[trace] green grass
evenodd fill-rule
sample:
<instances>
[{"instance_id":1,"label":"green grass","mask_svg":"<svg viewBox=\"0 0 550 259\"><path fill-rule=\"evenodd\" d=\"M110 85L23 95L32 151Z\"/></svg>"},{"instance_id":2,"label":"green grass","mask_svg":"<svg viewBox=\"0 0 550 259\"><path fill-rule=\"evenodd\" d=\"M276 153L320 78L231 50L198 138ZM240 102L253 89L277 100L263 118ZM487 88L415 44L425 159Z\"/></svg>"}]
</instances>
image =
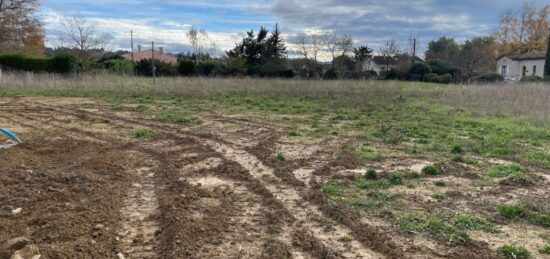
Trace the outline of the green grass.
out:
<instances>
[{"instance_id":1,"label":"green grass","mask_svg":"<svg viewBox=\"0 0 550 259\"><path fill-rule=\"evenodd\" d=\"M137 129L133 131L132 134L135 138L150 138L154 136L155 134L152 130L148 129Z\"/></svg>"},{"instance_id":2,"label":"green grass","mask_svg":"<svg viewBox=\"0 0 550 259\"><path fill-rule=\"evenodd\" d=\"M501 233L500 229L495 225L489 222L484 219L471 215L467 214L459 214L453 218L453 225L460 229L465 230L481 230L490 233Z\"/></svg>"},{"instance_id":3,"label":"green grass","mask_svg":"<svg viewBox=\"0 0 550 259\"><path fill-rule=\"evenodd\" d=\"M378 178L377 172L375 171L376 170L371 169L367 170L367 171L365 175L365 179L370 180L377 180Z\"/></svg>"},{"instance_id":4,"label":"green grass","mask_svg":"<svg viewBox=\"0 0 550 259\"><path fill-rule=\"evenodd\" d=\"M510 220L518 218L523 217L527 214L525 212L520 206L512 204L507 204L509 205L502 205L498 207L499 214L503 217Z\"/></svg>"},{"instance_id":5,"label":"green grass","mask_svg":"<svg viewBox=\"0 0 550 259\"><path fill-rule=\"evenodd\" d=\"M514 259L527 259L532 257L531 253L524 247L513 244L514 245L506 245L499 247L497 251L499 255L505 258Z\"/></svg>"},{"instance_id":6,"label":"green grass","mask_svg":"<svg viewBox=\"0 0 550 259\"><path fill-rule=\"evenodd\" d=\"M428 165L422 169L422 173L426 175L429 175L434 176L440 174L440 171L436 166L432 165Z\"/></svg>"},{"instance_id":7,"label":"green grass","mask_svg":"<svg viewBox=\"0 0 550 259\"><path fill-rule=\"evenodd\" d=\"M546 254L550 255L550 245L545 245L538 251L542 254Z\"/></svg>"},{"instance_id":8,"label":"green grass","mask_svg":"<svg viewBox=\"0 0 550 259\"><path fill-rule=\"evenodd\" d=\"M500 164L502 165L497 165L492 167L488 169L484 175L485 177L492 178L504 178L509 177L516 176L520 174L522 170L521 166L520 166L516 164Z\"/></svg>"},{"instance_id":9,"label":"green grass","mask_svg":"<svg viewBox=\"0 0 550 259\"><path fill-rule=\"evenodd\" d=\"M286 159L285 155L281 152L279 152L275 157L275 158L277 161L281 161L281 162L286 160Z\"/></svg>"},{"instance_id":10,"label":"green grass","mask_svg":"<svg viewBox=\"0 0 550 259\"><path fill-rule=\"evenodd\" d=\"M434 185L438 187L446 187L446 182L442 181L437 181L433 183L435 184Z\"/></svg>"},{"instance_id":11,"label":"green grass","mask_svg":"<svg viewBox=\"0 0 550 259\"><path fill-rule=\"evenodd\" d=\"M455 244L467 242L470 238L466 232L457 228L451 224L448 223L443 219L435 215L427 215L417 212L413 212L404 215L397 220L397 227L401 233L410 234L428 233L436 238L444 240L451 244Z\"/></svg>"},{"instance_id":12,"label":"green grass","mask_svg":"<svg viewBox=\"0 0 550 259\"><path fill-rule=\"evenodd\" d=\"M332 182L328 182L323 188L323 192L328 195L331 196L340 196L343 194L344 186L341 184L340 183L331 181Z\"/></svg>"}]
</instances>

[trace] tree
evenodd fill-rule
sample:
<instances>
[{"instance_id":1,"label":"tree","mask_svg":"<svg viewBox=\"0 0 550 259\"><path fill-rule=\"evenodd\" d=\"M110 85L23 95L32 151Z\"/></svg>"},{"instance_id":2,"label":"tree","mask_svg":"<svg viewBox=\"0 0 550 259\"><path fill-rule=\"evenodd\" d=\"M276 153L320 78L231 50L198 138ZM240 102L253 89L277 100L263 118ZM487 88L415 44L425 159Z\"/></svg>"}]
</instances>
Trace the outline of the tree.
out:
<instances>
[{"instance_id":1,"label":"tree","mask_svg":"<svg viewBox=\"0 0 550 259\"><path fill-rule=\"evenodd\" d=\"M194 27L191 27L186 34L186 35L190 42L193 50L193 54L196 60L196 61L198 65L199 60L201 60L206 53L205 53L210 40L207 32L203 29L198 29Z\"/></svg>"},{"instance_id":2,"label":"tree","mask_svg":"<svg viewBox=\"0 0 550 259\"><path fill-rule=\"evenodd\" d=\"M360 62L365 60L368 58L372 57L373 49L370 48L366 45L362 46L361 46L354 48L353 52L354 54L354 58L356 62Z\"/></svg>"},{"instance_id":3,"label":"tree","mask_svg":"<svg viewBox=\"0 0 550 259\"><path fill-rule=\"evenodd\" d=\"M386 71L389 71L389 67L393 62L395 58L400 52L399 47L394 39L393 39L386 41L385 45L380 49L380 52L383 58L386 67Z\"/></svg>"},{"instance_id":4,"label":"tree","mask_svg":"<svg viewBox=\"0 0 550 259\"><path fill-rule=\"evenodd\" d=\"M431 41L428 45L428 48L425 54L426 59L437 59L445 61L449 63L453 64L460 50L460 45L452 38L442 37L435 41Z\"/></svg>"},{"instance_id":5,"label":"tree","mask_svg":"<svg viewBox=\"0 0 550 259\"><path fill-rule=\"evenodd\" d=\"M454 65L460 67L463 71L463 75L467 77L472 77L486 73L493 72L496 65L496 59L495 50L497 49L497 45L495 41L492 37L476 37L466 41L461 45L459 54L456 58Z\"/></svg>"},{"instance_id":6,"label":"tree","mask_svg":"<svg viewBox=\"0 0 550 259\"><path fill-rule=\"evenodd\" d=\"M42 55L44 48L44 39L42 25L34 15L38 8L39 4L39 0L0 0L0 49L4 51L21 51L32 54Z\"/></svg>"},{"instance_id":7,"label":"tree","mask_svg":"<svg viewBox=\"0 0 550 259\"><path fill-rule=\"evenodd\" d=\"M346 56L347 54L348 53L353 51L353 40L352 36L348 35L344 35L343 37L338 40L338 48L342 56Z\"/></svg>"},{"instance_id":8,"label":"tree","mask_svg":"<svg viewBox=\"0 0 550 259\"><path fill-rule=\"evenodd\" d=\"M550 5L543 6L538 10L535 1L525 1L518 12L514 12L513 10L508 10L501 15L499 28L493 34L494 37L498 45L499 54L508 54L517 51L526 52L534 50L540 50L544 49L546 42L545 40L550 26L549 20L550 14Z\"/></svg>"},{"instance_id":9,"label":"tree","mask_svg":"<svg viewBox=\"0 0 550 259\"><path fill-rule=\"evenodd\" d=\"M327 38L325 34L318 32L314 32L310 34L300 33L296 36L296 42L295 42L298 46L298 53L306 59L311 59L316 62L318 61L319 54L324 46L326 46L326 42Z\"/></svg>"},{"instance_id":10,"label":"tree","mask_svg":"<svg viewBox=\"0 0 550 259\"><path fill-rule=\"evenodd\" d=\"M110 35L98 31L96 24L86 18L80 14L75 14L64 19L62 23L62 29L61 36L63 41L61 44L68 48L80 50L82 53L92 49L101 49L105 47L110 38Z\"/></svg>"},{"instance_id":11,"label":"tree","mask_svg":"<svg viewBox=\"0 0 550 259\"><path fill-rule=\"evenodd\" d=\"M548 42L546 58L545 64L544 75L545 79L546 77L550 77L550 34L548 37Z\"/></svg>"}]
</instances>

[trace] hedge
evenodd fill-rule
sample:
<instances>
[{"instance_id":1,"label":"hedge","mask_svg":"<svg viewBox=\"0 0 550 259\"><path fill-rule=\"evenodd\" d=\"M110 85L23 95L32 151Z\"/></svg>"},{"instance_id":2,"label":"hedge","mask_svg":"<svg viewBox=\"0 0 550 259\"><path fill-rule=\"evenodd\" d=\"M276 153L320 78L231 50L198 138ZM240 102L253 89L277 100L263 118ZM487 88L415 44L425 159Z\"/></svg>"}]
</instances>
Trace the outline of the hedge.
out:
<instances>
[{"instance_id":1,"label":"hedge","mask_svg":"<svg viewBox=\"0 0 550 259\"><path fill-rule=\"evenodd\" d=\"M497 73L487 73L470 79L470 82L475 83L485 83L500 82L504 81L504 77L501 75Z\"/></svg>"},{"instance_id":2,"label":"hedge","mask_svg":"<svg viewBox=\"0 0 550 259\"><path fill-rule=\"evenodd\" d=\"M0 55L0 65L7 67L9 69L20 70L39 73L50 73L73 74L78 71L79 63L77 59L70 55L66 54L57 55L53 58L48 59L42 58L37 58L27 57L23 55L19 54L9 54L5 55Z\"/></svg>"}]
</instances>

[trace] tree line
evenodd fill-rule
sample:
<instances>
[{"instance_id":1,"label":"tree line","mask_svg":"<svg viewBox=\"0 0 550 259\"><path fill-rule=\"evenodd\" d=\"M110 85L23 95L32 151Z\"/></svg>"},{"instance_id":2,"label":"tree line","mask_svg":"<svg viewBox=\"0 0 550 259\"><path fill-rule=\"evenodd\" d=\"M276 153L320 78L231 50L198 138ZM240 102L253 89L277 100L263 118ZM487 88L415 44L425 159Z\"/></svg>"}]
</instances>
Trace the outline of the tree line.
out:
<instances>
[{"instance_id":1,"label":"tree line","mask_svg":"<svg viewBox=\"0 0 550 259\"><path fill-rule=\"evenodd\" d=\"M261 27L258 31L250 30L235 47L221 55L214 52L217 48L205 30L194 27L190 28L185 34L190 44L190 52L178 54L178 65L155 61L155 74L162 76L229 76L292 77L334 79L341 78L367 78L422 81L443 83L462 82L472 79L500 79L494 74L497 57L517 52L526 52L548 48L548 41L550 4L539 8L532 2L524 2L520 9L506 11L500 17L498 28L490 35L469 39L463 42L444 36L427 44L424 59L420 59L412 35L409 46L399 46L395 40L388 40L376 51L367 45L357 45L352 36L336 31L313 31L284 37L277 23L272 29ZM124 51L104 51L111 36L101 31L93 22L78 14L64 18L60 27L59 42L54 49L45 49L44 44L45 37L41 22L35 16L40 0L1 0L0 5L0 53L11 53L6 57L0 57L5 66L15 67L19 63L27 65L19 68L39 72L58 71L51 67L53 58L64 59L71 69L61 69L72 73L105 70L120 74L153 75L153 60L143 60L133 63L123 57ZM372 62L376 63L376 70L369 66ZM289 41L292 45L292 50L287 47Z\"/></svg>"}]
</instances>

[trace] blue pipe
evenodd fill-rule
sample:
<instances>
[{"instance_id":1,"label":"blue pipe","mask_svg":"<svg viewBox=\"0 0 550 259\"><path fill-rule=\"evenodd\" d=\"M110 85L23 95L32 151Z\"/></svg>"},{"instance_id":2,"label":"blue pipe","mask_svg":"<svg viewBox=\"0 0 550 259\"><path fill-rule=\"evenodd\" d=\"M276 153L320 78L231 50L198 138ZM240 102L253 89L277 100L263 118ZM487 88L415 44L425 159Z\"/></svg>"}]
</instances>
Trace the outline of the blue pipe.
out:
<instances>
[{"instance_id":1,"label":"blue pipe","mask_svg":"<svg viewBox=\"0 0 550 259\"><path fill-rule=\"evenodd\" d=\"M8 130L3 128L0 128L0 132L5 134L6 135L10 138L20 143L22 141L17 137L18 136Z\"/></svg>"}]
</instances>

